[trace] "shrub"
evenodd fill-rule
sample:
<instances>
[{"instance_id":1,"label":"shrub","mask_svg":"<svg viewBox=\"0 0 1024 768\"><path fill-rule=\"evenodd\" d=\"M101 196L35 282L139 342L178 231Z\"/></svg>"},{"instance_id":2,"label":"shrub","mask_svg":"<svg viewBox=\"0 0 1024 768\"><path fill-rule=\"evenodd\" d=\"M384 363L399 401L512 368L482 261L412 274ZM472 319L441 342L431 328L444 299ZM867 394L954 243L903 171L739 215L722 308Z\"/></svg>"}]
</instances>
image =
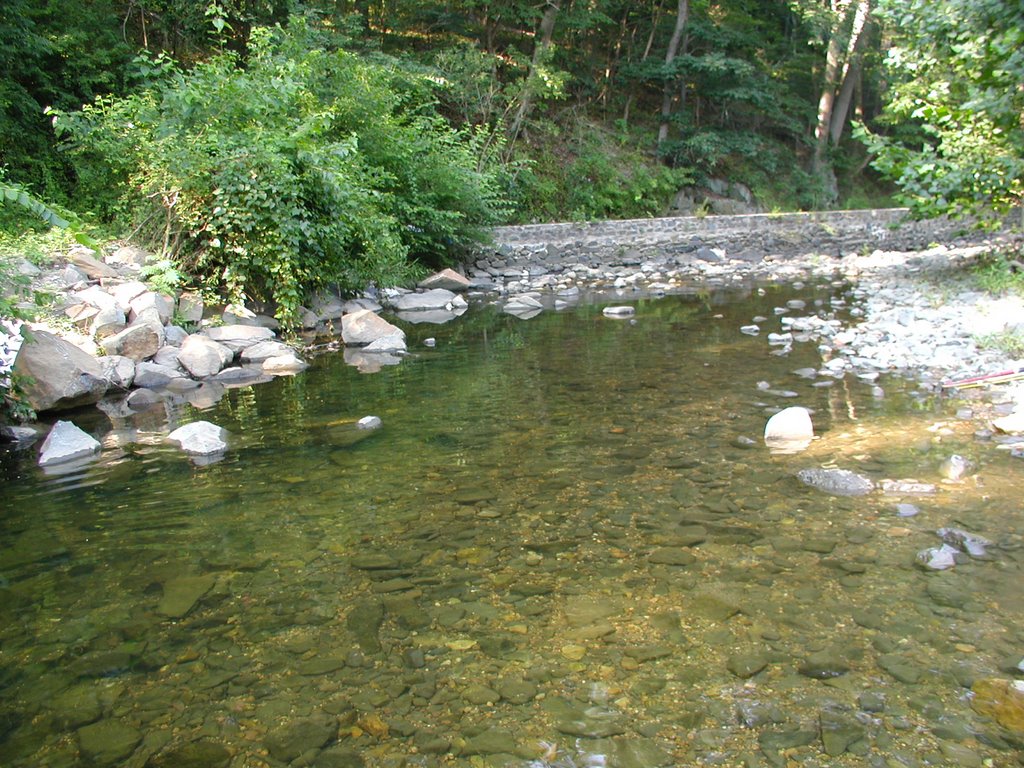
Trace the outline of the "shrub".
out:
<instances>
[{"instance_id":1,"label":"shrub","mask_svg":"<svg viewBox=\"0 0 1024 768\"><path fill-rule=\"evenodd\" d=\"M85 193L105 202L100 211L131 226L197 286L219 290L231 302L274 301L280 321L291 324L306 294L329 283L356 290L371 281L393 283L410 279L422 265L440 266L459 250L482 238L499 207L493 175L478 168L474 135L452 131L435 113L428 79L385 63L372 63L340 50L326 50L305 24L296 19L287 30L254 30L245 64L232 54L220 55L186 73L165 65L147 89L125 98L101 98L77 113L58 113L55 125L71 142Z\"/></svg>"}]
</instances>

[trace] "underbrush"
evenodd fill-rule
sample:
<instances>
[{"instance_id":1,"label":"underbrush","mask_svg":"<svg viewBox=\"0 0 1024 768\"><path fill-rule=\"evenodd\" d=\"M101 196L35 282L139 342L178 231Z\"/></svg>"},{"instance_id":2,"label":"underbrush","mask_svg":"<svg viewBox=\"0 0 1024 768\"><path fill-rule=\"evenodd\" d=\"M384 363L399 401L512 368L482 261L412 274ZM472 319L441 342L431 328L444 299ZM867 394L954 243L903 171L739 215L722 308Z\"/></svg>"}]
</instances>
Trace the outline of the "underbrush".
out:
<instances>
[{"instance_id":1,"label":"underbrush","mask_svg":"<svg viewBox=\"0 0 1024 768\"><path fill-rule=\"evenodd\" d=\"M993 251L980 257L972 269L973 278L980 289L997 296L1010 294L1024 296L1024 256L1020 243L998 251Z\"/></svg>"}]
</instances>

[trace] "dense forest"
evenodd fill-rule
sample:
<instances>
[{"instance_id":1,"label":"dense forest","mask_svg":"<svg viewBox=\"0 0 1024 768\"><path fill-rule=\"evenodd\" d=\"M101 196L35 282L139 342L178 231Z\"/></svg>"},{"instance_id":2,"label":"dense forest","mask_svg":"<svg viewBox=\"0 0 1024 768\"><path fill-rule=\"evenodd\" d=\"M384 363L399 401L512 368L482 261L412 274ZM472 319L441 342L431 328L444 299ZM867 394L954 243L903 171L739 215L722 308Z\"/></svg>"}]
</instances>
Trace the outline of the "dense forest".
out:
<instances>
[{"instance_id":1,"label":"dense forest","mask_svg":"<svg viewBox=\"0 0 1024 768\"><path fill-rule=\"evenodd\" d=\"M354 288L370 280L403 280L416 265L438 266L480 238L494 223L662 215L680 189L717 180L744 184L765 211L908 203L920 214L999 212L1020 201L1024 179L1024 8L1012 0L374 0L4 0L0 19L0 198L7 200L0 223L8 231L24 225L25 214L111 237L130 237L160 252L174 275L232 296L272 298L286 321L309 288L329 282Z\"/></svg>"}]
</instances>

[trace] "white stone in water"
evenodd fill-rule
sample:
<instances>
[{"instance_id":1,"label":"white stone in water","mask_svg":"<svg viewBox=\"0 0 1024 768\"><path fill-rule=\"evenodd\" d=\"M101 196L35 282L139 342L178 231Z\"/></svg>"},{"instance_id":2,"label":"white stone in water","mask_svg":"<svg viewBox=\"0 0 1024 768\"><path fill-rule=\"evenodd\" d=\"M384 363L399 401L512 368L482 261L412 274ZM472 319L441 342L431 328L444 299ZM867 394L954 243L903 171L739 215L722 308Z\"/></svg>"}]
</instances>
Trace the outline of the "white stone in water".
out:
<instances>
[{"instance_id":1,"label":"white stone in water","mask_svg":"<svg viewBox=\"0 0 1024 768\"><path fill-rule=\"evenodd\" d=\"M814 438L813 426L809 410L799 406L794 406L782 410L771 417L766 424L764 434L765 443L771 449L779 451L795 452L806 448Z\"/></svg>"},{"instance_id":2,"label":"white stone in water","mask_svg":"<svg viewBox=\"0 0 1024 768\"><path fill-rule=\"evenodd\" d=\"M912 504L908 503L900 503L896 505L896 514L900 517L911 517L916 516L920 512L919 508Z\"/></svg>"},{"instance_id":3,"label":"white stone in water","mask_svg":"<svg viewBox=\"0 0 1024 768\"><path fill-rule=\"evenodd\" d=\"M604 308L602 312L604 316L611 317L630 317L635 315L635 307L626 305L620 306L612 306Z\"/></svg>"},{"instance_id":4,"label":"white stone in water","mask_svg":"<svg viewBox=\"0 0 1024 768\"><path fill-rule=\"evenodd\" d=\"M740 332L746 335L757 336L760 330L758 325L753 325L749 325L741 326Z\"/></svg>"},{"instance_id":5,"label":"white stone in water","mask_svg":"<svg viewBox=\"0 0 1024 768\"><path fill-rule=\"evenodd\" d=\"M99 452L101 446L99 442L72 423L67 421L58 421L54 425L43 444L40 450L39 466L49 466L91 456Z\"/></svg>"},{"instance_id":6,"label":"white stone in water","mask_svg":"<svg viewBox=\"0 0 1024 768\"><path fill-rule=\"evenodd\" d=\"M960 551L953 547L944 544L940 547L925 549L918 553L917 558L917 562L924 568L932 570L945 570L956 566L956 556Z\"/></svg>"},{"instance_id":7,"label":"white stone in water","mask_svg":"<svg viewBox=\"0 0 1024 768\"><path fill-rule=\"evenodd\" d=\"M198 421L186 425L175 430L168 435L168 439L179 444L183 451L192 455L203 456L208 456L220 453L227 449L226 438L227 434L224 429L210 422L204 421Z\"/></svg>"},{"instance_id":8,"label":"white stone in water","mask_svg":"<svg viewBox=\"0 0 1024 768\"><path fill-rule=\"evenodd\" d=\"M382 421L379 417L370 415L372 416L366 416L358 420L357 425L357 429L368 430L373 430L381 428L383 425Z\"/></svg>"}]
</instances>

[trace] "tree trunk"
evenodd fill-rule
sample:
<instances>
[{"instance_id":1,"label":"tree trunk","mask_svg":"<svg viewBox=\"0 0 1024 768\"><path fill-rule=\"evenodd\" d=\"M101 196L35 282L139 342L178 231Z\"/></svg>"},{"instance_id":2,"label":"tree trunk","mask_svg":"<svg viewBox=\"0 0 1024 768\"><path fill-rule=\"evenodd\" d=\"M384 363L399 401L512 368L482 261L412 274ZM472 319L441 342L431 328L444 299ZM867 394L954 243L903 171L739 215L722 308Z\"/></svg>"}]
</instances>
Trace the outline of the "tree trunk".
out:
<instances>
[{"instance_id":1,"label":"tree trunk","mask_svg":"<svg viewBox=\"0 0 1024 768\"><path fill-rule=\"evenodd\" d=\"M532 107L537 71L551 43L555 23L560 7L556 0L548 0L540 25L537 42L535 44L530 67L519 105L509 132L510 136L510 144L514 142L521 132L524 123Z\"/></svg>"},{"instance_id":2,"label":"tree trunk","mask_svg":"<svg viewBox=\"0 0 1024 768\"><path fill-rule=\"evenodd\" d=\"M830 124L830 142L835 145L839 143L846 124L854 93L860 81L863 43L868 38L866 31L871 10L870 0L859 0L852 25L850 38L847 48L847 56L844 62L840 89L834 104Z\"/></svg>"},{"instance_id":3,"label":"tree trunk","mask_svg":"<svg viewBox=\"0 0 1024 768\"><path fill-rule=\"evenodd\" d=\"M675 27L666 53L665 64L667 73L674 61L680 47L688 18L689 0L679 0ZM674 97L675 85L672 78L666 77L663 93L663 99L661 113L661 120L658 136L658 145L659 147L668 139L672 102Z\"/></svg>"},{"instance_id":4,"label":"tree trunk","mask_svg":"<svg viewBox=\"0 0 1024 768\"><path fill-rule=\"evenodd\" d=\"M650 54L663 7L664 0L659 0L653 14L651 24L651 29L641 58L641 62L645 62ZM635 97L635 93L636 89L631 89L627 97L623 115L623 122L628 124L632 103Z\"/></svg>"},{"instance_id":5,"label":"tree trunk","mask_svg":"<svg viewBox=\"0 0 1024 768\"><path fill-rule=\"evenodd\" d=\"M836 25L830 38L826 54L826 64L821 94L819 99L815 132L815 144L812 169L815 174L822 176L826 175L826 158L830 137L833 131L833 117L838 87L851 79L853 61L871 10L870 0L856 0L855 6L852 0L836 0L833 8L836 15ZM841 119L844 123L849 105L848 95ZM851 81L851 97L854 83Z\"/></svg>"}]
</instances>

